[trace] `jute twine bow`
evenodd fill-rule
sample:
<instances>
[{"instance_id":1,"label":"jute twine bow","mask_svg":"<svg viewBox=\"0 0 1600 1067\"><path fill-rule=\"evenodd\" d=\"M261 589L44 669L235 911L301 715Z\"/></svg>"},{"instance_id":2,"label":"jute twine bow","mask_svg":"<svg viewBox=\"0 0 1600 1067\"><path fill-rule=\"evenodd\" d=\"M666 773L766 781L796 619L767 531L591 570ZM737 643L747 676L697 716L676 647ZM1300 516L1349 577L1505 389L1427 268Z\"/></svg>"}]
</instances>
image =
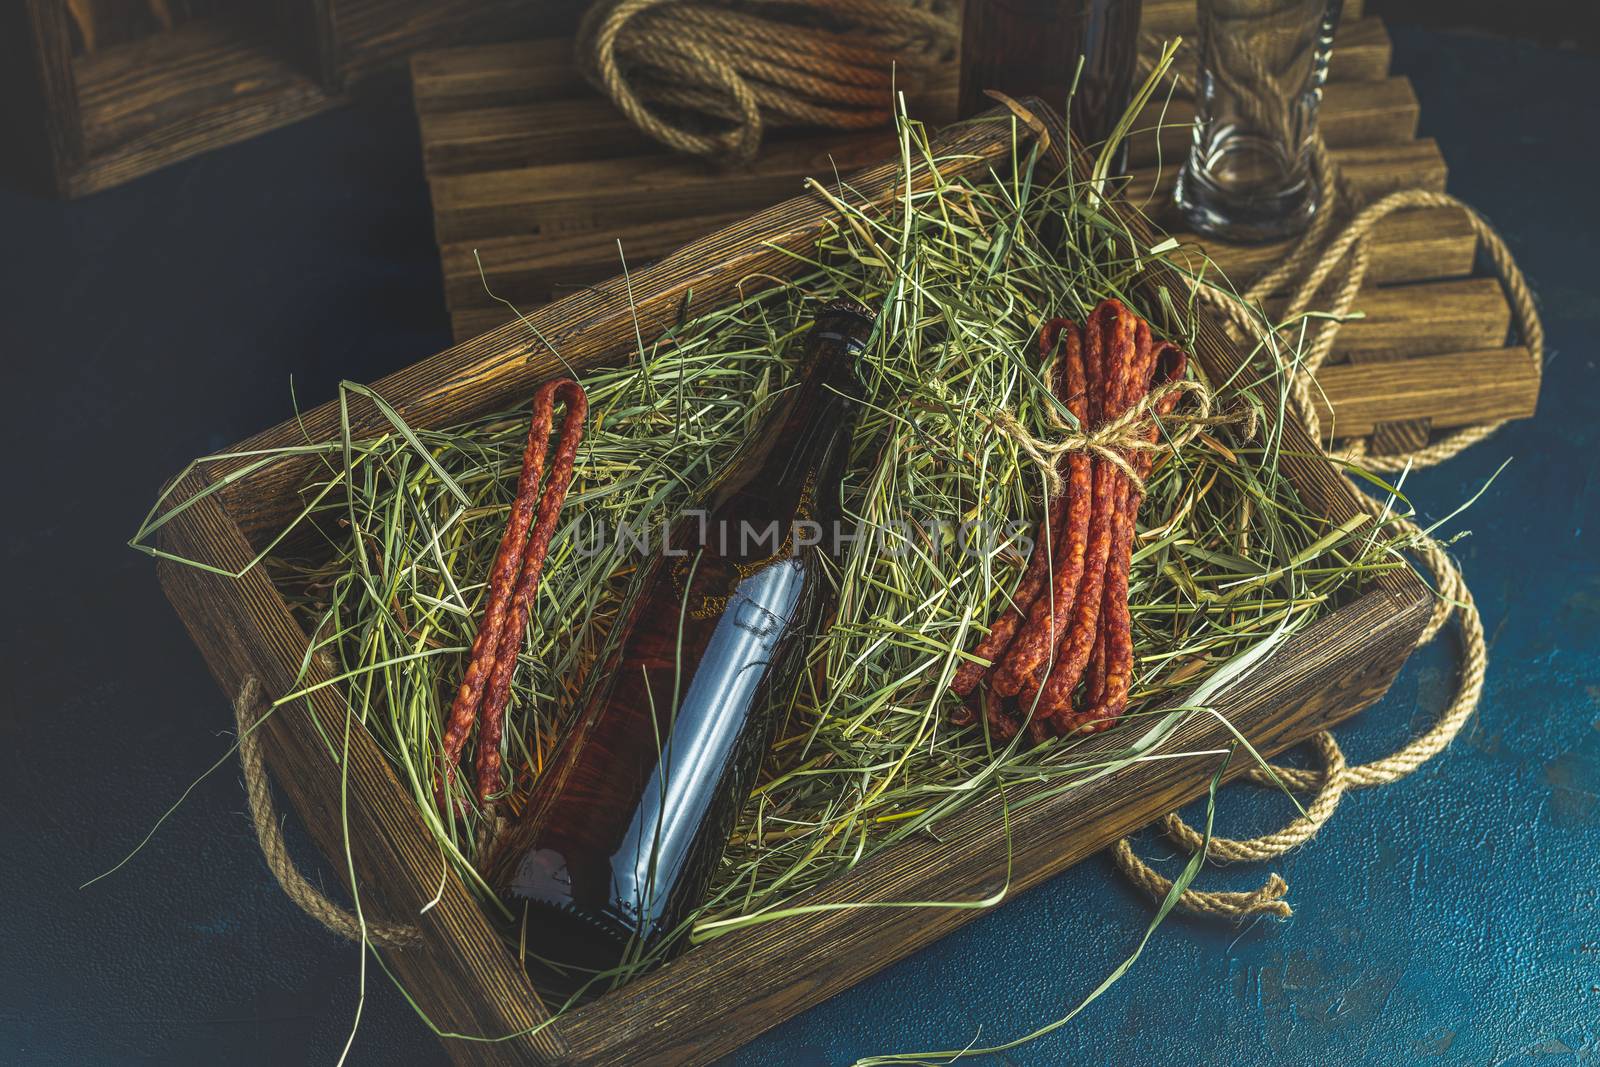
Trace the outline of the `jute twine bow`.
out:
<instances>
[{"instance_id":1,"label":"jute twine bow","mask_svg":"<svg viewBox=\"0 0 1600 1067\"><path fill-rule=\"evenodd\" d=\"M1384 474L1435 465L1492 435L1504 422L1468 427L1443 436L1416 451L1369 455L1362 441L1334 451L1331 435L1325 437L1314 395L1316 371L1326 362L1344 317L1354 308L1370 262L1370 235L1379 222L1396 211L1422 207L1455 207L1463 210L1505 287L1519 331L1535 366L1542 364L1544 335L1532 294L1508 247L1485 219L1458 198L1425 189L1399 190L1362 207L1334 164L1319 133L1313 145L1313 172L1325 202L1290 255L1238 297L1217 288L1196 283L1196 295L1224 316L1240 337L1261 342L1290 374L1291 409L1332 459ZM1412 773L1450 744L1480 703L1487 664L1486 642L1480 613L1458 567L1438 543L1407 518L1391 514L1347 476L1355 499L1383 524L1402 532L1434 580L1438 601L1417 645L1431 641L1451 618L1456 619L1461 656L1455 692L1431 728L1391 755L1362 765L1348 765L1334 736L1325 730L1311 739L1323 761L1321 771L1275 765L1250 767L1243 777L1257 785L1316 793L1304 815L1277 831L1244 841L1214 836L1206 844L1208 857L1221 862L1269 860L1309 840L1325 824L1349 789L1388 785ZM1289 917L1286 882L1274 872L1262 887L1252 892L1218 893L1189 889L1180 895L1176 906L1191 913L1235 918L1259 914ZM1318 327L1295 365L1289 366L1282 344L1253 305L1284 288L1292 291L1283 319L1299 317L1331 283L1330 317ZM1125 838L1113 846L1112 859L1129 880L1160 900L1173 884L1138 857ZM1160 820L1165 836L1191 853L1202 846L1203 836L1173 812Z\"/></svg>"},{"instance_id":2,"label":"jute twine bow","mask_svg":"<svg viewBox=\"0 0 1600 1067\"><path fill-rule=\"evenodd\" d=\"M1198 381L1186 379L1164 384L1146 395L1125 413L1090 432L1064 421L1052 407L1046 407L1044 418L1056 434L1048 439L1035 436L1011 413L1003 409L980 416L1016 443L1019 449L1041 469L1049 495L1054 498L1064 490L1059 461L1069 453L1087 451L1113 464L1142 492L1144 484L1129 459L1133 452L1168 452L1184 447L1207 428L1238 421L1235 415L1212 416L1212 394ZM1158 419L1154 412L1157 404L1174 393L1189 393L1197 396L1196 411L1169 415ZM1151 441L1149 431L1158 427L1166 433Z\"/></svg>"},{"instance_id":3,"label":"jute twine bow","mask_svg":"<svg viewBox=\"0 0 1600 1067\"><path fill-rule=\"evenodd\" d=\"M589 79L643 132L676 151L710 158L746 161L754 156L767 127L797 124L859 130L888 124L893 118L894 89L913 86L937 65L953 61L957 36L955 0L744 0L736 5L729 0L599 0L587 10L576 37L579 58Z\"/></svg>"}]
</instances>

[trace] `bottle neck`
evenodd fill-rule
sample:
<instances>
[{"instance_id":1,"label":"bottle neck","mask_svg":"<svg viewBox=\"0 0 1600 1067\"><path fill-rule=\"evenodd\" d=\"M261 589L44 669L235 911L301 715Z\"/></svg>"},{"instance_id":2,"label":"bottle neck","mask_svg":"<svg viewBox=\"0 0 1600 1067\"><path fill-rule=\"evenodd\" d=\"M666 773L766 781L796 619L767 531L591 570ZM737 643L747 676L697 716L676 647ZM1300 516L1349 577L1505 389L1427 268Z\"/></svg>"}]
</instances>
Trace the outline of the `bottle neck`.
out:
<instances>
[{"instance_id":1,"label":"bottle neck","mask_svg":"<svg viewBox=\"0 0 1600 1067\"><path fill-rule=\"evenodd\" d=\"M828 305L820 313L807 338L801 382L780 400L781 408L773 416L756 450L763 457L755 463L763 480L795 492L806 482L831 491L842 478L863 391L855 370L874 326L870 314L853 306Z\"/></svg>"}]
</instances>

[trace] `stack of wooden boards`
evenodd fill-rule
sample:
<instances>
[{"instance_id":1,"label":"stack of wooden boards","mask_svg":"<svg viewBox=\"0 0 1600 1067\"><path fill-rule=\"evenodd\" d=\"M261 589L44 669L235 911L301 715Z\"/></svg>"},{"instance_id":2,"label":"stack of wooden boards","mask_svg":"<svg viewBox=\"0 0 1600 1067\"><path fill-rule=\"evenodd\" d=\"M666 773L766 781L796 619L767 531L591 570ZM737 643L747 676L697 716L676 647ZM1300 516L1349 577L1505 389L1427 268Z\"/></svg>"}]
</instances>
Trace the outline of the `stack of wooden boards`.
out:
<instances>
[{"instance_id":1,"label":"stack of wooden boards","mask_svg":"<svg viewBox=\"0 0 1600 1067\"><path fill-rule=\"evenodd\" d=\"M801 191L802 178L842 175L885 155L892 133L789 132L771 136L753 164L720 170L669 152L637 131L584 81L567 38L422 52L412 59L414 89L450 314L458 341L508 322L508 303L525 310L664 255L690 240ZM1429 208L1392 216L1374 233L1370 271L1356 307L1365 317L1346 323L1318 380L1339 437L1364 437L1376 452L1416 448L1438 430L1533 414L1540 377L1522 347L1508 344L1510 309L1498 280L1476 273L1476 240L1460 208ZM1447 171L1436 142L1416 136L1420 107L1407 79L1390 76L1391 44L1380 20L1362 16L1360 0L1347 0L1322 109L1322 130L1348 183L1365 198L1412 186L1443 190ZM1165 205L1188 143L1192 103L1176 98L1152 106L1145 132L1130 143L1131 199L1159 220L1172 223ZM1200 246L1240 289L1281 257L1288 245L1232 246L1175 234ZM1194 0L1144 0L1144 30L1163 38L1193 31ZM955 73L946 82L923 87L910 102L911 113L936 125L953 117Z\"/></svg>"}]
</instances>

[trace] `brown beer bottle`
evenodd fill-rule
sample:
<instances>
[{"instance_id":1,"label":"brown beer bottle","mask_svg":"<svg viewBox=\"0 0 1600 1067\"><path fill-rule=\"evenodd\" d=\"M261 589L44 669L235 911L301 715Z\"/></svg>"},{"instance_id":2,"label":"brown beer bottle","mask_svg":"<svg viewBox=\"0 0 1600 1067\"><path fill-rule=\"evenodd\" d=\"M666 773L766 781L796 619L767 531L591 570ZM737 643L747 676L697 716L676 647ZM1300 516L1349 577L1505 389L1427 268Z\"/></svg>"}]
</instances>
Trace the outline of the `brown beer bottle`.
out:
<instances>
[{"instance_id":1,"label":"brown beer bottle","mask_svg":"<svg viewBox=\"0 0 1600 1067\"><path fill-rule=\"evenodd\" d=\"M965 118L996 105L983 91L994 88L1014 98L1035 94L1057 112L1064 110L1076 76L1077 90L1070 108L1070 129L1084 145L1092 147L1108 138L1128 104L1134 82L1142 7L1142 0L975 0L964 5L958 114Z\"/></svg>"},{"instance_id":2,"label":"brown beer bottle","mask_svg":"<svg viewBox=\"0 0 1600 1067\"><path fill-rule=\"evenodd\" d=\"M838 496L859 404L855 365L873 328L872 314L856 304L841 302L823 306L807 337L802 381L777 397L775 409L752 440L718 477L698 508L684 513L646 567L583 707L536 785L522 818L497 841L484 871L508 909L529 957L557 965L553 985L581 984L584 978L654 950L701 902L778 725L767 698L793 680L806 633L814 633L830 595L821 553L837 546Z\"/></svg>"}]
</instances>

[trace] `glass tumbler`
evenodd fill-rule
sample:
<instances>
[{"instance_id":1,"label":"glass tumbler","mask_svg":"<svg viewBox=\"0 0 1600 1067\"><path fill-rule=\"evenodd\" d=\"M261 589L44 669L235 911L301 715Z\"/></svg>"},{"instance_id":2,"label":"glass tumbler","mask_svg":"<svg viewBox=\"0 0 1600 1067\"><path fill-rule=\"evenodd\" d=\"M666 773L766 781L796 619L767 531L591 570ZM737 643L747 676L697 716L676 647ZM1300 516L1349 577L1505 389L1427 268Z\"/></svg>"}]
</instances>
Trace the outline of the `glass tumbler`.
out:
<instances>
[{"instance_id":1,"label":"glass tumbler","mask_svg":"<svg viewBox=\"0 0 1600 1067\"><path fill-rule=\"evenodd\" d=\"M1319 106L1342 0L1198 0L1200 61L1193 140L1188 160L1180 174L1174 199L1191 228L1231 242L1265 241L1293 236L1304 230L1317 210L1320 195L1313 168L1312 149Z\"/></svg>"}]
</instances>

